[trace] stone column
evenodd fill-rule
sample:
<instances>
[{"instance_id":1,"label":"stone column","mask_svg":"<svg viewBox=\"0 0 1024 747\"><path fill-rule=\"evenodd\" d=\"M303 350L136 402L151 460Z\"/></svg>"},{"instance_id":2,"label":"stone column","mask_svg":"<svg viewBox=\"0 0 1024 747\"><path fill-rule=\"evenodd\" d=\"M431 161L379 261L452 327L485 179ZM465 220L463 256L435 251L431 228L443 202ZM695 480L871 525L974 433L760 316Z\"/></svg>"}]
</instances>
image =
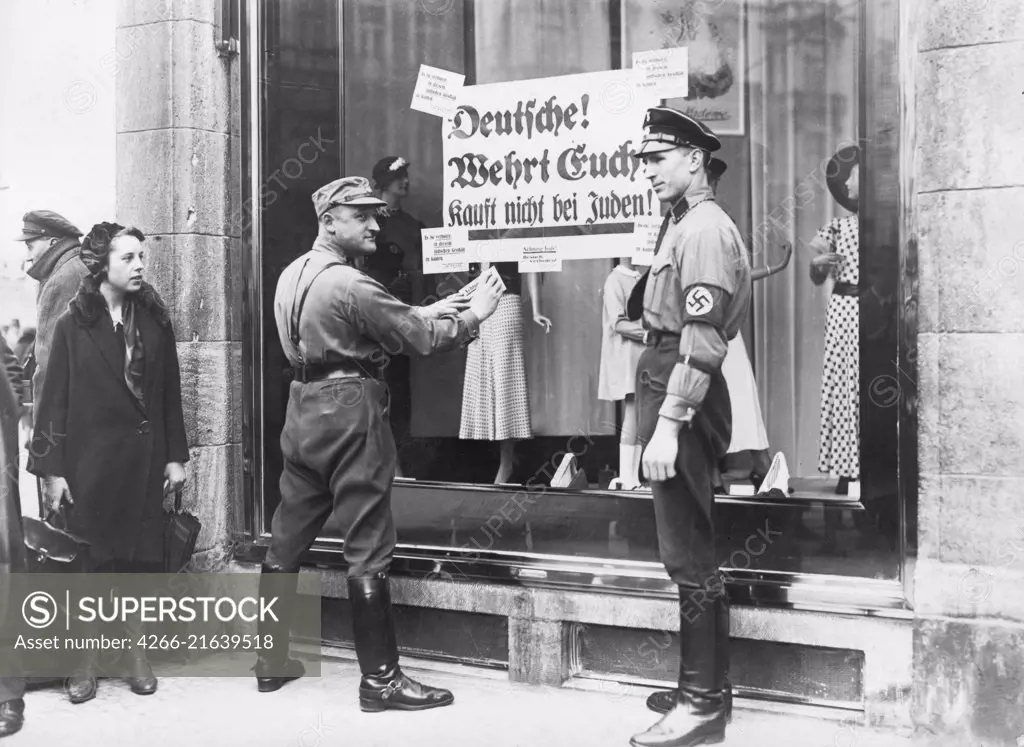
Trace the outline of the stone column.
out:
<instances>
[{"instance_id":1,"label":"stone column","mask_svg":"<svg viewBox=\"0 0 1024 747\"><path fill-rule=\"evenodd\" d=\"M920 501L919 556L915 576L915 719L920 730L934 733L929 744L1013 745L1024 731L1024 222L1024 38L1024 4L1017 0L903 0L907 10L917 14L915 69L916 147L914 172L920 265L919 347Z\"/></svg>"},{"instance_id":2,"label":"stone column","mask_svg":"<svg viewBox=\"0 0 1024 747\"><path fill-rule=\"evenodd\" d=\"M240 186L237 168L239 147L238 58L221 58L214 47L220 33L214 0L119 0L117 21L116 120L117 183L117 220L138 226L147 236L147 275L170 306L181 364L183 399L191 459L186 468L188 480L183 500L203 523L194 566L215 568L230 547L242 513L240 261L241 242L229 224Z\"/></svg>"}]
</instances>

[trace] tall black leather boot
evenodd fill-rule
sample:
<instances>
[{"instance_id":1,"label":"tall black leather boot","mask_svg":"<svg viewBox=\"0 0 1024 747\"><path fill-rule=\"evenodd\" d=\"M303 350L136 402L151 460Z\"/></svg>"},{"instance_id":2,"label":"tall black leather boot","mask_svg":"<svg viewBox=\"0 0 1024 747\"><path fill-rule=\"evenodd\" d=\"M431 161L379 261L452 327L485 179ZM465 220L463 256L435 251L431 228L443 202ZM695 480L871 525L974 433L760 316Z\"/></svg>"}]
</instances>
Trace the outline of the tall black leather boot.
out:
<instances>
[{"instance_id":1,"label":"tall black leather boot","mask_svg":"<svg viewBox=\"0 0 1024 747\"><path fill-rule=\"evenodd\" d=\"M281 575L290 571L272 564L264 563L261 568L259 591L260 597L279 598L273 609L278 619L266 619L258 621L258 631L261 649L254 667L259 692L272 692L278 690L285 684L305 675L305 668L301 661L289 657L289 640L293 599L297 593L297 570L290 572L296 575L289 578ZM272 635L274 647L266 649L262 648L266 635Z\"/></svg>"},{"instance_id":2,"label":"tall black leather boot","mask_svg":"<svg viewBox=\"0 0 1024 747\"><path fill-rule=\"evenodd\" d=\"M733 696L731 683L728 677L729 661L730 604L727 595L723 594L716 598L715 604L719 605L718 616L718 622L719 628L717 633L716 644L719 648L719 655L724 663L724 686L723 690L726 710L725 718L727 724L732 722L732 702ZM648 696L646 703L648 709L660 714L666 714L677 705L679 690L658 690Z\"/></svg>"},{"instance_id":3,"label":"tall black leather boot","mask_svg":"<svg viewBox=\"0 0 1024 747\"><path fill-rule=\"evenodd\" d=\"M717 642L720 626L720 605L712 604L695 614L694 610L681 604L680 625L680 665L678 703L661 720L645 732L630 739L632 747L688 747L721 743L725 740L726 712L723 648ZM682 600L687 590L683 589Z\"/></svg>"},{"instance_id":4,"label":"tall black leather boot","mask_svg":"<svg viewBox=\"0 0 1024 747\"><path fill-rule=\"evenodd\" d=\"M423 685L406 676L400 669L391 603L388 574L382 572L372 576L348 579L349 598L352 606L353 630L357 656L362 674L359 690L360 709L367 712L379 712L389 709L415 711L450 705L455 698L450 691Z\"/></svg>"}]
</instances>

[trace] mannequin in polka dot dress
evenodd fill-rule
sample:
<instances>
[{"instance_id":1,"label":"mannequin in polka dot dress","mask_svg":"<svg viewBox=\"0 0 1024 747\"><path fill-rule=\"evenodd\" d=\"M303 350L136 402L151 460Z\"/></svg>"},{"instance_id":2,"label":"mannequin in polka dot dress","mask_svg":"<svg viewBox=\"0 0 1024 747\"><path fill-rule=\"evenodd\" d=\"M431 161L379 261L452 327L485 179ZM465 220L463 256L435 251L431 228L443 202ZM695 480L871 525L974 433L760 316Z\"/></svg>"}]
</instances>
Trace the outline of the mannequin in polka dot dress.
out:
<instances>
[{"instance_id":1,"label":"mannequin in polka dot dress","mask_svg":"<svg viewBox=\"0 0 1024 747\"><path fill-rule=\"evenodd\" d=\"M847 483L860 479L859 310L859 225L856 213L859 190L859 152L854 146L840 150L831 160L827 171L829 188L838 203L854 214L833 219L819 230L811 245L815 255L811 262L811 278L814 283L820 285L830 278L834 281L827 312L822 380L818 471L840 479L837 492L846 492Z\"/></svg>"}]
</instances>

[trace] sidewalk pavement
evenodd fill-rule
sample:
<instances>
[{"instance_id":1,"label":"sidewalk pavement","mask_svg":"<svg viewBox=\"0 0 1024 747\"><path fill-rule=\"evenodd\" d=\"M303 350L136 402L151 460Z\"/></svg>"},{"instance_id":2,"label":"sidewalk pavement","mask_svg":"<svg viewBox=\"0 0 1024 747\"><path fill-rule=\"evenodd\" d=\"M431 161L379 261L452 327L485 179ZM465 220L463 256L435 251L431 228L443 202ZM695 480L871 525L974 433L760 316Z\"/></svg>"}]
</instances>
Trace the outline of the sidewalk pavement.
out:
<instances>
[{"instance_id":1,"label":"sidewalk pavement","mask_svg":"<svg viewBox=\"0 0 1024 747\"><path fill-rule=\"evenodd\" d=\"M599 691L527 686L509 682L505 672L403 659L403 669L421 681L451 689L457 698L452 706L423 712L362 713L357 704L358 669L354 660L338 658L337 649L326 649L321 678L303 678L274 693L258 693L253 678L162 678L157 694L136 697L121 680L102 680L96 700L72 706L60 689L36 690L26 694L26 725L20 733L3 741L3 747L41 747L55 745L119 747L178 747L182 745L230 747L401 747L627 747L630 736L650 726L658 718L643 706L647 690L599 684ZM731 747L746 745L908 747L912 739L894 733L803 716L773 714L749 709L740 700L725 745Z\"/></svg>"}]
</instances>

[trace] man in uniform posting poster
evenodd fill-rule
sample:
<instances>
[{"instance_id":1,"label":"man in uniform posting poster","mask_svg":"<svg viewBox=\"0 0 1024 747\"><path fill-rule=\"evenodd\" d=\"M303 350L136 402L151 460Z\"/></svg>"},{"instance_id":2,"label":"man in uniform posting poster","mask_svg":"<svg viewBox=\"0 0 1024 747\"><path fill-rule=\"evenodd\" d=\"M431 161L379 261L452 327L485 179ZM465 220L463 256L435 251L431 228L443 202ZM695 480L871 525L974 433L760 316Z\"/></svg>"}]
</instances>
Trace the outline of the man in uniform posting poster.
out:
<instances>
[{"instance_id":1,"label":"man in uniform posting poster","mask_svg":"<svg viewBox=\"0 0 1024 747\"><path fill-rule=\"evenodd\" d=\"M462 295L424 307L407 306L354 266L354 260L376 250L377 211L383 204L364 177L349 177L330 182L312 195L320 230L311 250L294 260L280 276L273 307L280 339L293 371L281 443L285 466L281 478L281 501L272 519L272 542L262 569L261 596L275 596L271 588L294 594L294 586L284 589L279 574L298 574L301 559L332 514L345 529L344 548L357 658L363 675L358 690L363 711L420 710L453 703L451 692L419 684L401 673L391 607L388 572L397 538L390 500L396 465L396 447L388 422L388 391L381 374L389 352L424 356L464 346L477 335L480 323L494 312L502 292L497 278L487 277L468 299ZM282 614L279 621L261 622L260 635L273 634L276 646L261 655L255 667L259 691L270 692L305 673L302 663L288 657L287 637L291 620Z\"/></svg>"},{"instance_id":2,"label":"man in uniform posting poster","mask_svg":"<svg viewBox=\"0 0 1024 747\"><path fill-rule=\"evenodd\" d=\"M658 106L647 111L642 145L637 154L644 162L645 172L661 202L671 206L661 229L643 300L643 323L649 331L647 345L637 367L638 426L641 442L646 444L642 460L643 473L652 484L660 557L680 594L680 671L675 706L656 724L630 741L636 747L683 747L722 741L732 706L725 687L729 630L727 597L715 554L713 475L731 440L731 411L728 390L721 369L729 344L748 313L751 291L749 259L739 231L727 214L716 203L707 179L710 154L722 146L709 128L674 109Z\"/></svg>"}]
</instances>

